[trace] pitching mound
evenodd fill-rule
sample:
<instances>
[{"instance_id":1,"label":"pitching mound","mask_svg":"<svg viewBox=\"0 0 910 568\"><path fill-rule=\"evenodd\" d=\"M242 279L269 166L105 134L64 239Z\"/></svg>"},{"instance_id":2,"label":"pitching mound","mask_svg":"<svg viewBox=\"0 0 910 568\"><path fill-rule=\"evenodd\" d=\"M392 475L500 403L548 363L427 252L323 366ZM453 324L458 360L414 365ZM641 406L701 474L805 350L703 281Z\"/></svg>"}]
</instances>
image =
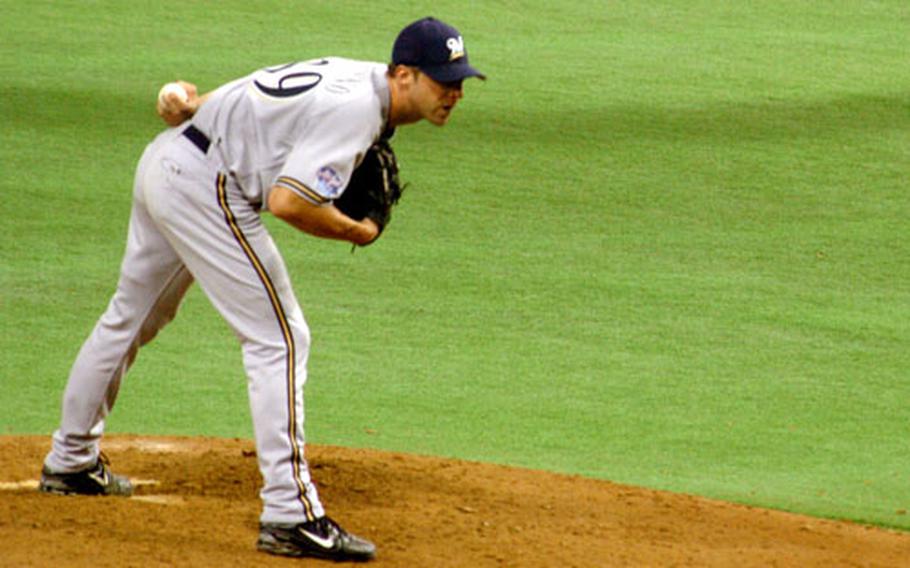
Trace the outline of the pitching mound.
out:
<instances>
[{"instance_id":1,"label":"pitching mound","mask_svg":"<svg viewBox=\"0 0 910 568\"><path fill-rule=\"evenodd\" d=\"M376 542L379 552L374 566L428 567L539 566L738 566L901 566L910 558L910 534L822 520L551 473L382 452L313 446L308 449L311 468L328 511L345 527ZM37 472L50 443L47 437L6 437L0 437L0 566L267 566L324 565L318 562L285 559L256 552L259 476L252 441L202 438L168 438L108 437L103 445L118 472L129 475L138 486L133 498L59 497L36 492Z\"/></svg>"}]
</instances>

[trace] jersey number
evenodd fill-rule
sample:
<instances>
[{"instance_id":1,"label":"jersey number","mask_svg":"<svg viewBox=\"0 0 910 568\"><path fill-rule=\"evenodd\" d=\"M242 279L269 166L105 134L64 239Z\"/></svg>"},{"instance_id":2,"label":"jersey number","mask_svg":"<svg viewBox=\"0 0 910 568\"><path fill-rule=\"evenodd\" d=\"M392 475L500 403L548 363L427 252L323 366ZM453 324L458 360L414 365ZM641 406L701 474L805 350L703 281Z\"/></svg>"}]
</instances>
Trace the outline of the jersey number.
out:
<instances>
[{"instance_id":1,"label":"jersey number","mask_svg":"<svg viewBox=\"0 0 910 568\"><path fill-rule=\"evenodd\" d=\"M278 98L286 98L302 95L318 85L322 80L323 76L319 73L309 70L314 65L323 65L329 62L324 61L301 63L292 63L274 68L268 68L259 72L253 84L264 94Z\"/></svg>"}]
</instances>

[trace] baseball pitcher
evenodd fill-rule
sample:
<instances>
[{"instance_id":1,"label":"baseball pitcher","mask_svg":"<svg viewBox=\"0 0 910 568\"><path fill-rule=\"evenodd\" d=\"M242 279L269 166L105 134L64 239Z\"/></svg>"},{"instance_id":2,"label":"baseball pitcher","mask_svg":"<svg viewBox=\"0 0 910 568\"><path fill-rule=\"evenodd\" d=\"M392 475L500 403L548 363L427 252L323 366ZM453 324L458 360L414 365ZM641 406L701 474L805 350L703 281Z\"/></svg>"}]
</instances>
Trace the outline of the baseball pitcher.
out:
<instances>
[{"instance_id":1,"label":"baseball pitcher","mask_svg":"<svg viewBox=\"0 0 910 568\"><path fill-rule=\"evenodd\" d=\"M304 457L304 388L311 335L281 256L259 216L265 210L307 234L366 246L379 237L400 194L395 156L389 141L397 127L425 120L443 126L463 94L463 79L484 76L469 64L462 37L456 29L434 18L424 18L405 27L395 39L390 65L330 57L266 67L200 96L190 82L163 91L157 110L170 127L146 147L136 170L127 242L116 292L73 364L63 399L61 421L42 471L40 490L62 494L130 495L133 487L127 477L112 473L99 447L106 418L114 405L121 381L140 348L173 318L189 286L196 281L240 340L247 377L258 460L263 479L258 548L267 553L338 560L368 560L375 555L373 543L347 532L326 515Z\"/></svg>"}]
</instances>

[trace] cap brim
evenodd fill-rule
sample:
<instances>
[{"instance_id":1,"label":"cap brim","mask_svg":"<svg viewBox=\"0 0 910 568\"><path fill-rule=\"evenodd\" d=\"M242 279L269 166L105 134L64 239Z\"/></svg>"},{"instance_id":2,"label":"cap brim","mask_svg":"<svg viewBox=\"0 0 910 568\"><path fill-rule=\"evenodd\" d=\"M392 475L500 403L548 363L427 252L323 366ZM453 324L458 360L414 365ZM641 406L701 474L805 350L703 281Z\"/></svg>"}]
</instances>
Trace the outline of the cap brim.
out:
<instances>
[{"instance_id":1,"label":"cap brim","mask_svg":"<svg viewBox=\"0 0 910 568\"><path fill-rule=\"evenodd\" d=\"M460 62L447 63L442 65L421 67L419 68L436 81L444 83L457 81L472 77L476 77L482 80L486 79L485 75L464 61Z\"/></svg>"}]
</instances>

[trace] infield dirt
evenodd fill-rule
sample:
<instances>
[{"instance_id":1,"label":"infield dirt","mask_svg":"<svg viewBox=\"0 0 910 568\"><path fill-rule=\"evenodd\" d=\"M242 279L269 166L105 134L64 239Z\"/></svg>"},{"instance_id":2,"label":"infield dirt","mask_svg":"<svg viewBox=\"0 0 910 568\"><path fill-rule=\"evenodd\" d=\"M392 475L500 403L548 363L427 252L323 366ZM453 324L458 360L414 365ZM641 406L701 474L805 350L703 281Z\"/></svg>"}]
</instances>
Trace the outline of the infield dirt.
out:
<instances>
[{"instance_id":1,"label":"infield dirt","mask_svg":"<svg viewBox=\"0 0 910 568\"><path fill-rule=\"evenodd\" d=\"M571 476L492 465L367 450L309 446L311 469L329 513L345 527L376 542L379 553L372 566L402 567L497 566L531 567L690 566L746 567L757 566L906 566L910 555L910 534L753 508ZM280 558L256 552L259 477L253 444L247 440L112 436L103 444L116 472L129 475L138 485L134 498L63 497L41 494L35 489L38 471L49 444L49 438L2 436L0 442L0 566L136 566L324 566L328 563Z\"/></svg>"}]
</instances>

